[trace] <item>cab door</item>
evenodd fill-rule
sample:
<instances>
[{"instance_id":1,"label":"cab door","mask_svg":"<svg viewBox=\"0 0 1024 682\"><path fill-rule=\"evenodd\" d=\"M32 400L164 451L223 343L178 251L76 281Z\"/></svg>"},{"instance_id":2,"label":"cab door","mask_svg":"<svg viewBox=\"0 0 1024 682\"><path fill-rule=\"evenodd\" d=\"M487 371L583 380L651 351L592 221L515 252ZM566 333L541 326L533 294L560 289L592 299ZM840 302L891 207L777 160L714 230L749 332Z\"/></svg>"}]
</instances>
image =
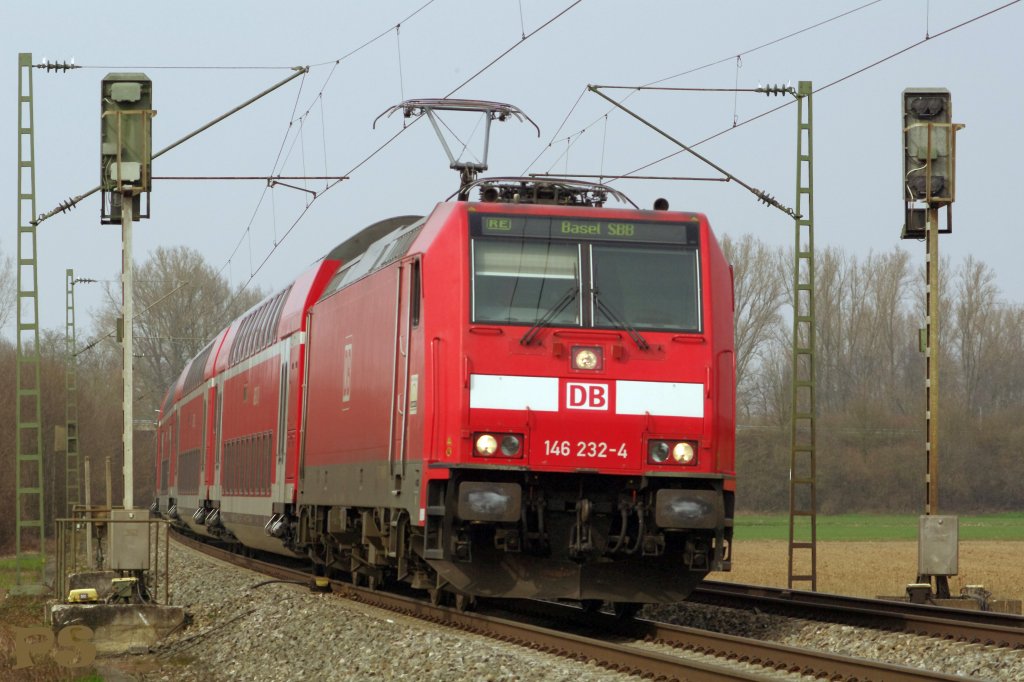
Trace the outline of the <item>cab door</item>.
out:
<instances>
[{"instance_id":1,"label":"cab door","mask_svg":"<svg viewBox=\"0 0 1024 682\"><path fill-rule=\"evenodd\" d=\"M414 370L412 358L420 353L417 330L420 323L421 299L421 283L420 258L416 256L402 260L398 273L397 337L395 361L393 400L391 424L391 444L389 458L389 471L393 491L400 491L405 476L409 452L410 423L418 417L420 409L420 374Z\"/></svg>"}]
</instances>

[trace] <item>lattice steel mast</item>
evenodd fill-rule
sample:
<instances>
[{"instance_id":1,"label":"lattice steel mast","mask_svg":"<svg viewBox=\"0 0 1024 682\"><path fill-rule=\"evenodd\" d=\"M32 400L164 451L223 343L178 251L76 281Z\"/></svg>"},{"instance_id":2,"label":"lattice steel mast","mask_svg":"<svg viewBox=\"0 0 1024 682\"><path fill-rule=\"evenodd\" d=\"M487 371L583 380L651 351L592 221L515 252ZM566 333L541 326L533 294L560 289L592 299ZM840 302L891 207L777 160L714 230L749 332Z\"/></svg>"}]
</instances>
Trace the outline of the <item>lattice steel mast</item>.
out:
<instances>
[{"instance_id":1,"label":"lattice steel mast","mask_svg":"<svg viewBox=\"0 0 1024 682\"><path fill-rule=\"evenodd\" d=\"M68 509L67 513L70 518L74 506L80 502L80 479L77 407L77 370L74 286L76 282L73 269L66 269L66 445L66 501Z\"/></svg>"},{"instance_id":2,"label":"lattice steel mast","mask_svg":"<svg viewBox=\"0 0 1024 682\"><path fill-rule=\"evenodd\" d=\"M36 226L33 222L36 212L33 95L31 53L20 53L18 83L18 148L19 152L17 190L18 215L17 232L17 280L16 433L15 454L16 466L16 581L19 591L32 591L43 586L45 559L45 526L41 422L37 255ZM38 568L33 567L30 578L22 576L25 566L33 556L39 557ZM35 539L38 543L37 552L26 551L26 541Z\"/></svg>"},{"instance_id":3,"label":"lattice steel mast","mask_svg":"<svg viewBox=\"0 0 1024 682\"><path fill-rule=\"evenodd\" d=\"M798 113L797 140L797 167L793 299L790 501L788 565L788 587L793 588L796 583L809 583L811 591L816 591L816 439L814 258L812 112L812 82L800 80L796 94Z\"/></svg>"}]
</instances>

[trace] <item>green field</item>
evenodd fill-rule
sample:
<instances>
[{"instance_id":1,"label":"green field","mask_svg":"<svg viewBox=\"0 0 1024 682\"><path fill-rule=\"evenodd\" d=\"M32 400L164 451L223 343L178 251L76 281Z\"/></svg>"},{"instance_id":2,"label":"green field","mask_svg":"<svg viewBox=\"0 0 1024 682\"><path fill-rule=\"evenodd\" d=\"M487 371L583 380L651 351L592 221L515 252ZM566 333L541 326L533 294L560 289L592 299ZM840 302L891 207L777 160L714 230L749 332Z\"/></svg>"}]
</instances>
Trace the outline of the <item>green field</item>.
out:
<instances>
[{"instance_id":1,"label":"green field","mask_svg":"<svg viewBox=\"0 0 1024 682\"><path fill-rule=\"evenodd\" d=\"M42 558L37 554L24 555L20 567L15 564L16 560L14 556L8 557L0 558L0 588L8 588L16 583L17 571L20 568L22 580L24 582L38 582L39 578L39 572L42 565Z\"/></svg>"},{"instance_id":2,"label":"green field","mask_svg":"<svg viewBox=\"0 0 1024 682\"><path fill-rule=\"evenodd\" d=\"M870 541L903 540L916 541L918 533L918 515L885 515L857 514L828 516L818 514L817 519L817 539L823 541ZM959 516L959 537L960 541L987 540L1024 541L1024 513L1004 513L989 515ZM739 513L736 518L735 535L736 540L788 540L788 528L789 518L787 514L751 515Z\"/></svg>"}]
</instances>

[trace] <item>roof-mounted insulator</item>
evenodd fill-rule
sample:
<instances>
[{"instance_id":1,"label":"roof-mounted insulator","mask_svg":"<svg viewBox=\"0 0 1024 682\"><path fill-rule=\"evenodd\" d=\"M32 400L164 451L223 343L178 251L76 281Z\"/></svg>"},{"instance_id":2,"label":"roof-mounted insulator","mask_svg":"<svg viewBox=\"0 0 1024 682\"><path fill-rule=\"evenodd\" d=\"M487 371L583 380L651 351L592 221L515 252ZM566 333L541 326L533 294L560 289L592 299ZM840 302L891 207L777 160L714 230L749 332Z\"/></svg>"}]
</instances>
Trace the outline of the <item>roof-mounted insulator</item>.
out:
<instances>
[{"instance_id":1,"label":"roof-mounted insulator","mask_svg":"<svg viewBox=\"0 0 1024 682\"><path fill-rule=\"evenodd\" d=\"M471 189L478 187L480 191L480 201L490 203L548 204L553 205L595 207L602 207L609 196L622 203L627 203L637 208L636 204L621 192L606 185L565 178L540 179L535 177L488 177L474 180L460 189L460 196L464 193L467 197Z\"/></svg>"}]
</instances>

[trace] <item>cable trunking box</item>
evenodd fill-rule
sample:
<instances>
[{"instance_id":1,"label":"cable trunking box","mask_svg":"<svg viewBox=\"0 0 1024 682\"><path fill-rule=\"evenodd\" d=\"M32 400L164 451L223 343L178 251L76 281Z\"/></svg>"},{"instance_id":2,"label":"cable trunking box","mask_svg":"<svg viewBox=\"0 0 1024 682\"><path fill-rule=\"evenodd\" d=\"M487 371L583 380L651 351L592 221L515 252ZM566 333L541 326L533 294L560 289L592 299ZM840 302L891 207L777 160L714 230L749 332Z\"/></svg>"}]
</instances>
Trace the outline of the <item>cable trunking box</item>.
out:
<instances>
[{"instance_id":1,"label":"cable trunking box","mask_svg":"<svg viewBox=\"0 0 1024 682\"><path fill-rule=\"evenodd\" d=\"M145 510L112 510L109 535L110 541L110 570L146 570L150 568L149 524L145 522L147 517Z\"/></svg>"}]
</instances>

